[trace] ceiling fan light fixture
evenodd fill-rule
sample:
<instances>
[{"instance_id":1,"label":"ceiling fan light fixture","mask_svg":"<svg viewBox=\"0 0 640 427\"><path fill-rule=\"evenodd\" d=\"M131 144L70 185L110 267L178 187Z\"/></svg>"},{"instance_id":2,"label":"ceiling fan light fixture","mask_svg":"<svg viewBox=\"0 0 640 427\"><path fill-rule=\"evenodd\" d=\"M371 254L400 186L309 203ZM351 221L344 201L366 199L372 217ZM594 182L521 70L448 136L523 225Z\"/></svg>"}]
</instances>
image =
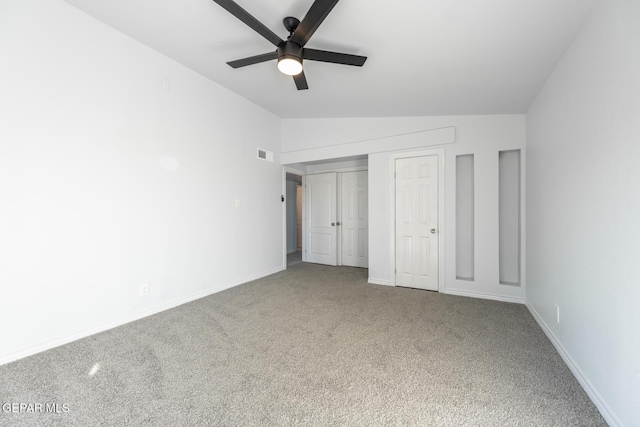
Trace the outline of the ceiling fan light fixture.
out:
<instances>
[{"instance_id":1,"label":"ceiling fan light fixture","mask_svg":"<svg viewBox=\"0 0 640 427\"><path fill-rule=\"evenodd\" d=\"M283 57L278 59L278 70L284 74L292 76L300 74L302 71L302 63L300 59L291 56Z\"/></svg>"},{"instance_id":2,"label":"ceiling fan light fixture","mask_svg":"<svg viewBox=\"0 0 640 427\"><path fill-rule=\"evenodd\" d=\"M367 58L362 56L330 51L304 48L309 39L338 2L338 0L315 0L306 14L302 21L290 16L283 19L283 24L289 35L285 41L250 14L233 0L213 0L219 5L255 31L275 46L277 50L232 61L226 63L233 68L237 68L260 63L276 59L278 68L283 74L292 76L297 90L307 90L308 86L303 68L303 60L316 61L355 66L362 66Z\"/></svg>"}]
</instances>

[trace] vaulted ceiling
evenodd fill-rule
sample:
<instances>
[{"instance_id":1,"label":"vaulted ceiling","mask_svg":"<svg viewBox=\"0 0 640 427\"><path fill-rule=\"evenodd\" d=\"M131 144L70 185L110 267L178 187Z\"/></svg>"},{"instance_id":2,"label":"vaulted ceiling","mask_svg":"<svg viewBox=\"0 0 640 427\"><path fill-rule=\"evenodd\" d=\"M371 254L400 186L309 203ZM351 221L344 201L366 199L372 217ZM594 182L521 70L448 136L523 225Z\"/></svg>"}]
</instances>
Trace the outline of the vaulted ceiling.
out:
<instances>
[{"instance_id":1,"label":"vaulted ceiling","mask_svg":"<svg viewBox=\"0 0 640 427\"><path fill-rule=\"evenodd\" d=\"M233 70L225 62L274 50L273 45L211 0L65 0L74 6L283 118L310 117L358 117L525 113L537 92L587 17L596 0L341 0L308 42L307 47L367 56L368 60L362 68L310 61L303 62L310 90L297 91L292 78L279 73L275 60ZM314 0L235 0L245 9L283 39L288 35L281 21L285 16L293 16L302 19Z\"/></svg>"}]
</instances>

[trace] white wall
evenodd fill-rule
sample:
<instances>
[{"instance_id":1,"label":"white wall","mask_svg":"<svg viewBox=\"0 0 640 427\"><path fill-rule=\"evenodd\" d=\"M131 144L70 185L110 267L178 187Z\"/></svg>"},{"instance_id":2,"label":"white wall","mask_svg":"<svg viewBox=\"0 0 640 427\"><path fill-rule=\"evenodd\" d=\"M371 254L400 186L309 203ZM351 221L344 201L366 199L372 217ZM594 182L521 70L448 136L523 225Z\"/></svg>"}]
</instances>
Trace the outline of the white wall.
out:
<instances>
[{"instance_id":1,"label":"white wall","mask_svg":"<svg viewBox=\"0 0 640 427\"><path fill-rule=\"evenodd\" d=\"M298 161L316 160L318 155L329 153L328 158L360 154L357 150L365 150L370 146L371 153L368 157L369 183L369 278L372 283L391 284L390 240L391 236L390 213L390 156L400 150L421 150L437 147L445 149L445 283L441 285L441 291L487 298L524 302L525 281L519 286L500 285L498 273L498 150L525 149L525 121L522 115L474 116L330 119L283 119L283 159ZM455 272L455 155L475 153L476 215L476 272L474 281L456 280ZM308 135L303 139L298 138L300 134Z\"/></svg>"},{"instance_id":2,"label":"white wall","mask_svg":"<svg viewBox=\"0 0 640 427\"><path fill-rule=\"evenodd\" d=\"M0 100L0 228L0 322L3 326L0 354L1 363L186 300L212 292L283 268L281 165L257 160L256 145L279 153L280 119L59 0L4 0L0 5L0 45L2 93ZM138 286L150 282L150 296L138 297Z\"/></svg>"},{"instance_id":3,"label":"white wall","mask_svg":"<svg viewBox=\"0 0 640 427\"><path fill-rule=\"evenodd\" d=\"M527 115L527 220L528 252L527 300L532 310L611 425L640 426L640 284L640 52L640 1L608 0L599 4L538 95ZM554 304L560 307L560 324L555 321Z\"/></svg>"}]
</instances>

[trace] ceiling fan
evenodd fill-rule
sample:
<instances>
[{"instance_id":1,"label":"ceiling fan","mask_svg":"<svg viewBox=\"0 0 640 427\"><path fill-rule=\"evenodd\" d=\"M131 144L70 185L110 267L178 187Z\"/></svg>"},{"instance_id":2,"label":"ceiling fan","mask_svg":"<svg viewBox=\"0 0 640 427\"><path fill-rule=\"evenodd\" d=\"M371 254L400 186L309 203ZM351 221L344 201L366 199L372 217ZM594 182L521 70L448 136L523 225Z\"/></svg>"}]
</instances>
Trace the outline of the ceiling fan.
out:
<instances>
[{"instance_id":1,"label":"ceiling fan","mask_svg":"<svg viewBox=\"0 0 640 427\"><path fill-rule=\"evenodd\" d=\"M362 66L368 57L335 52L312 49L304 47L308 41L339 0L315 0L302 21L292 17L285 17L282 22L289 33L286 41L283 40L232 0L212 0L214 1L277 47L275 51L270 52L233 61L227 62L233 69L277 59L278 63L278 69L285 74L293 76L294 81L298 90L306 90L308 86L302 65L304 60L309 60L356 66Z\"/></svg>"}]
</instances>

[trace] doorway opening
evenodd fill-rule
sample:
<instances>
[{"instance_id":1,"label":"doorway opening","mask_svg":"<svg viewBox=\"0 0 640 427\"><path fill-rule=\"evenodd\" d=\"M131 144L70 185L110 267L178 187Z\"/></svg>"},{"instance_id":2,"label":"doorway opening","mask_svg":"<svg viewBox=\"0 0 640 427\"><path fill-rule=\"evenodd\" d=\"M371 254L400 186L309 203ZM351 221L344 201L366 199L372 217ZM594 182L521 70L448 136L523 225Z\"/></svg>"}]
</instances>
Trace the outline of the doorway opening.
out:
<instances>
[{"instance_id":1,"label":"doorway opening","mask_svg":"<svg viewBox=\"0 0 640 427\"><path fill-rule=\"evenodd\" d=\"M302 262L302 209L303 199L302 176L290 172L286 172L286 193L285 197L286 207L286 241L287 267L297 264Z\"/></svg>"},{"instance_id":2,"label":"doorway opening","mask_svg":"<svg viewBox=\"0 0 640 427\"><path fill-rule=\"evenodd\" d=\"M368 157L364 155L283 165L283 267L287 268L300 262L308 262L341 266L368 267L368 196ZM325 182L315 182L317 177L333 176L329 192ZM331 262L320 260L314 256L324 252L332 252ZM329 228L330 232L321 233L318 228Z\"/></svg>"}]
</instances>

